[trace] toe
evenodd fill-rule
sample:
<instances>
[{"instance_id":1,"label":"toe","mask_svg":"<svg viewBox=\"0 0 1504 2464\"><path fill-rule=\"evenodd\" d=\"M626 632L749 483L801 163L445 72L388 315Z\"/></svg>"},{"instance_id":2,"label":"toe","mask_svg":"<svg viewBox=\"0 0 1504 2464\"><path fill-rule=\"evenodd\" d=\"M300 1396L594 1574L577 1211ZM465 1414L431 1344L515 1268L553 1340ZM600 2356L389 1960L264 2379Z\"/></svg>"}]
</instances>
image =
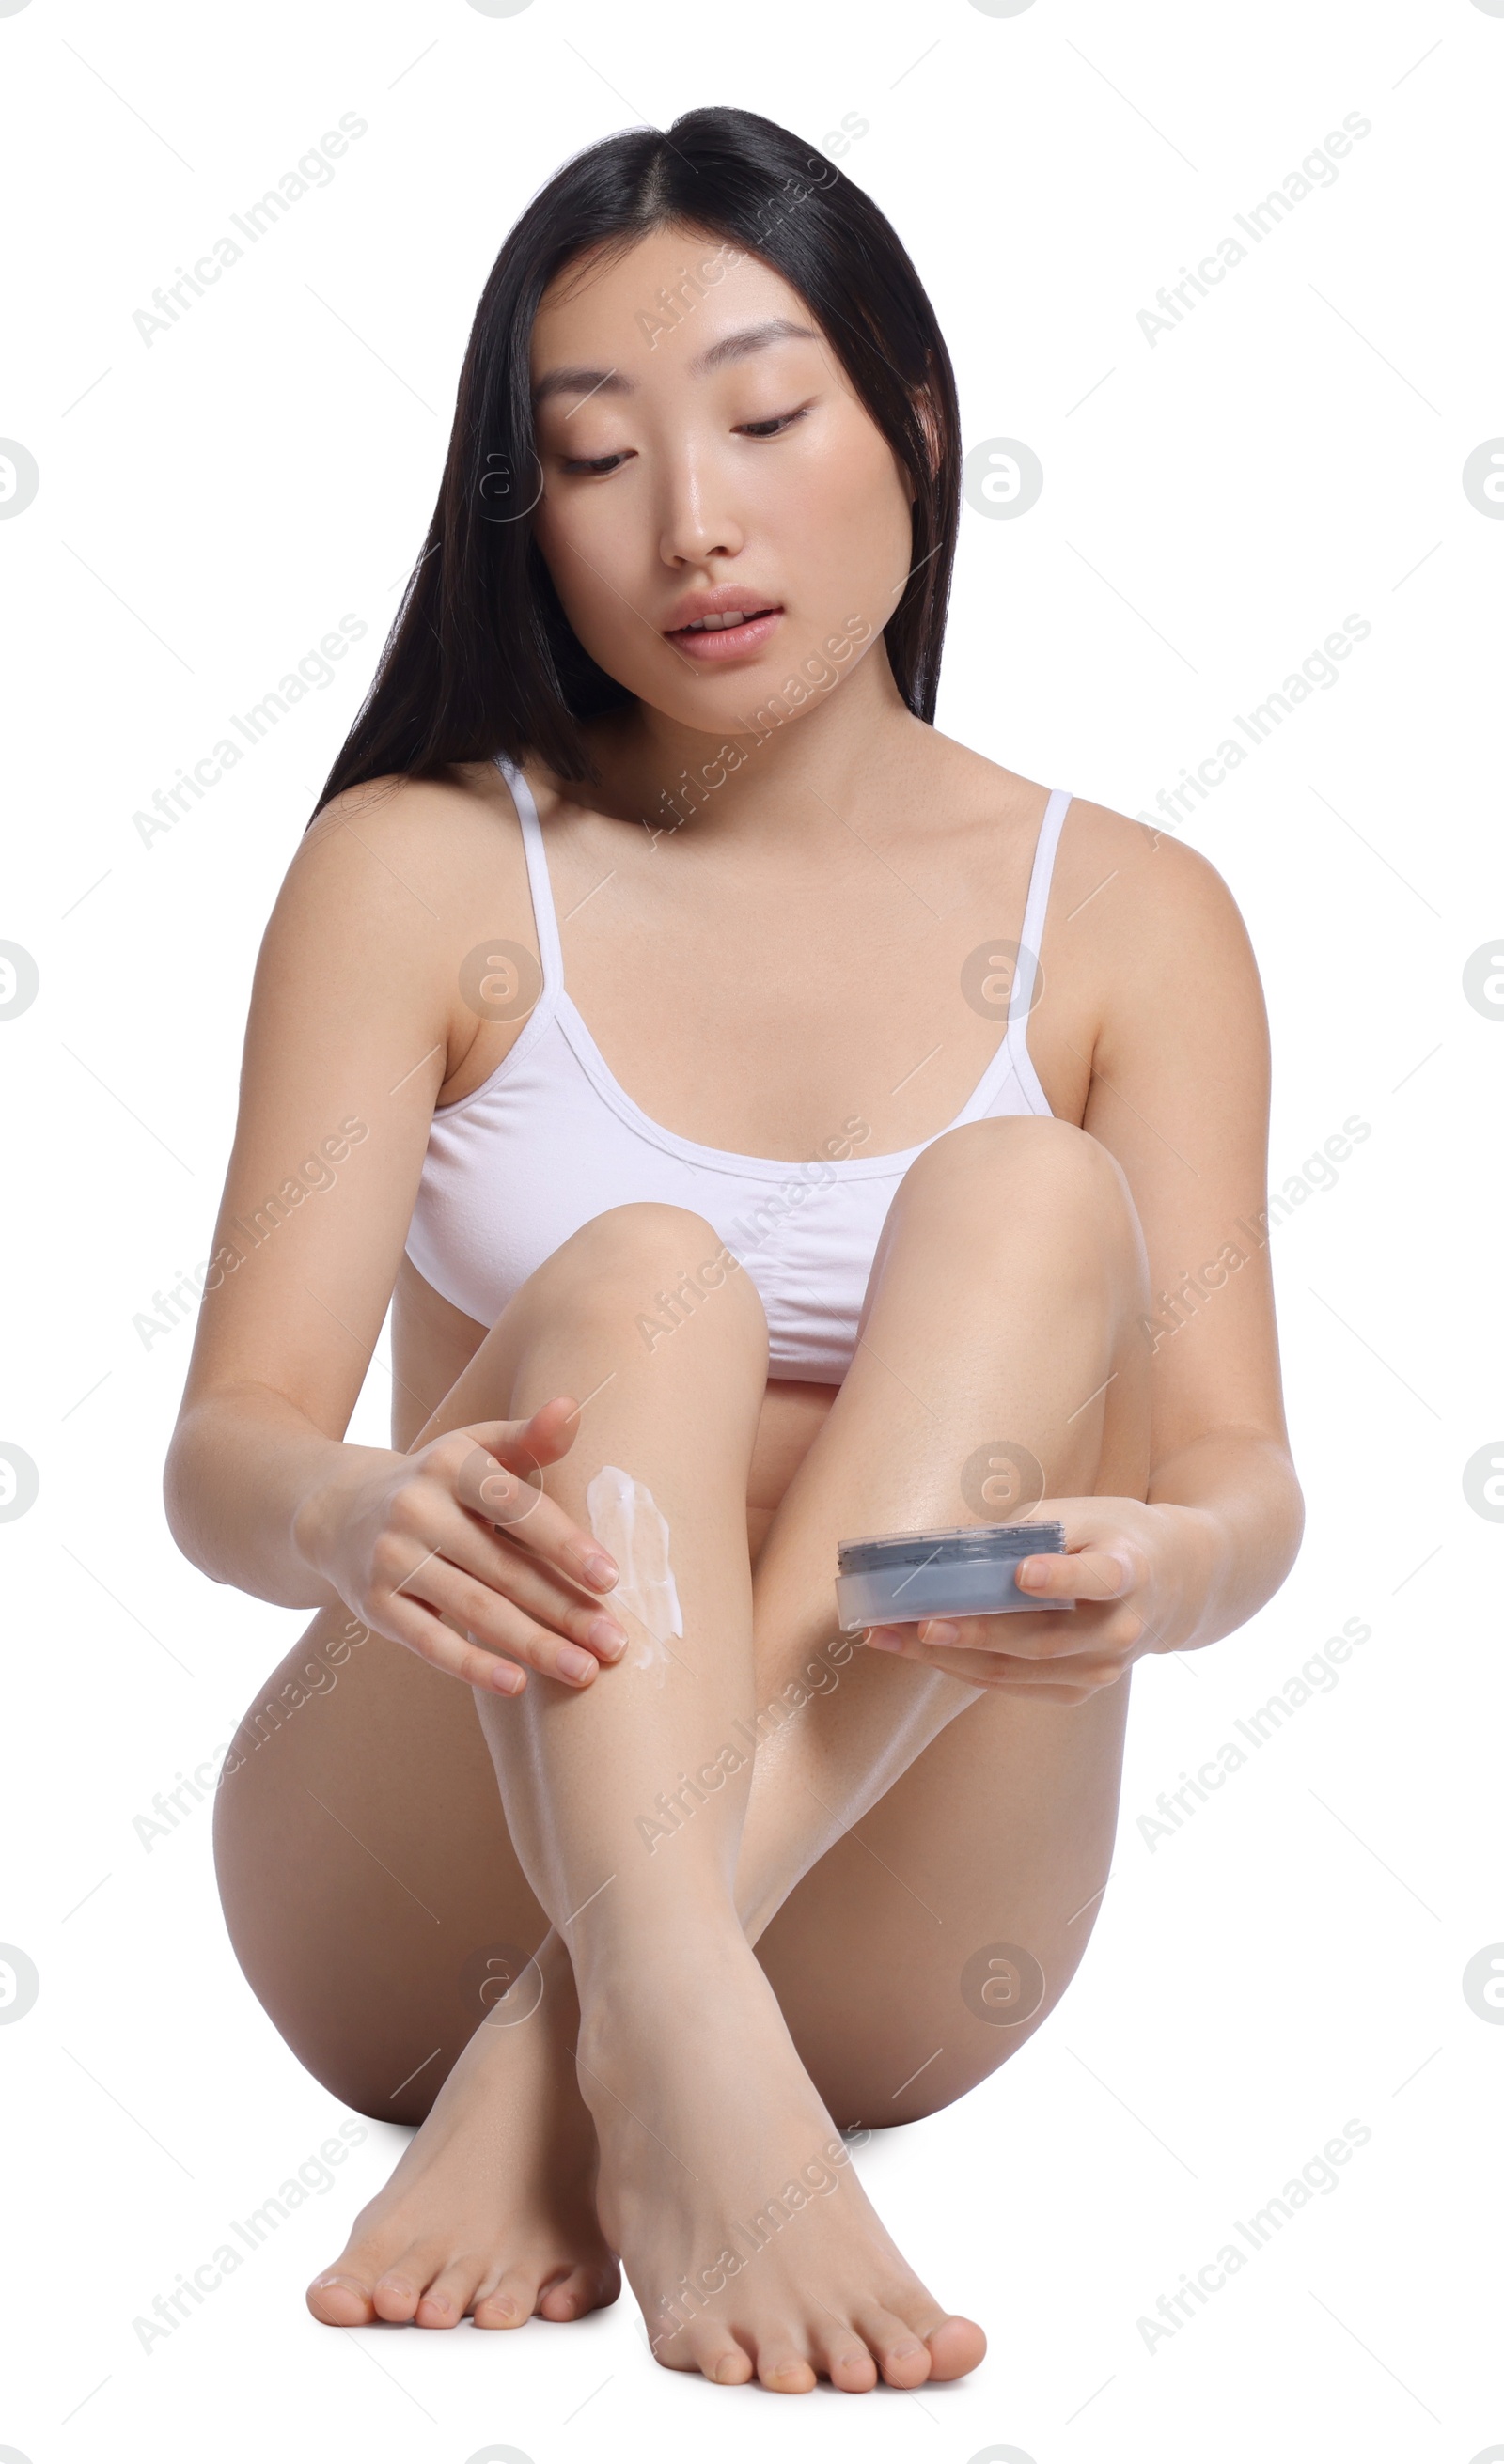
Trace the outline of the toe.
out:
<instances>
[{"instance_id":1,"label":"toe","mask_svg":"<svg viewBox=\"0 0 1504 2464\"><path fill-rule=\"evenodd\" d=\"M477 2289L487 2273L485 2262L478 2256L461 2256L446 2264L427 2286L415 2308L414 2321L419 2327L440 2328L456 2326L469 2311Z\"/></svg>"},{"instance_id":2,"label":"toe","mask_svg":"<svg viewBox=\"0 0 1504 2464\"><path fill-rule=\"evenodd\" d=\"M809 2362L788 2338L770 2337L761 2343L758 2354L758 2376L763 2386L773 2392L808 2392L817 2385L816 2374Z\"/></svg>"},{"instance_id":3,"label":"toe","mask_svg":"<svg viewBox=\"0 0 1504 2464\"><path fill-rule=\"evenodd\" d=\"M619 2294L619 2273L614 2264L581 2264L577 2265L544 2290L538 2303L539 2314L549 2321L564 2321L581 2317L595 2308L608 2305Z\"/></svg>"},{"instance_id":4,"label":"toe","mask_svg":"<svg viewBox=\"0 0 1504 2464\"><path fill-rule=\"evenodd\" d=\"M858 2327L886 2383L900 2388L915 2388L930 2377L932 2357L925 2343L911 2325L894 2312L879 2308L860 2316Z\"/></svg>"},{"instance_id":5,"label":"toe","mask_svg":"<svg viewBox=\"0 0 1504 2464\"><path fill-rule=\"evenodd\" d=\"M832 2319L818 2334L816 2340L816 2359L818 2367L828 2376L832 2387L842 2391L859 2392L868 2391L877 2384L878 2371L871 2352L853 2327Z\"/></svg>"},{"instance_id":6,"label":"toe","mask_svg":"<svg viewBox=\"0 0 1504 2464\"><path fill-rule=\"evenodd\" d=\"M687 2337L682 2336L659 2350L657 2357L671 2367L697 2368L712 2384L726 2386L745 2385L754 2377L754 2364L748 2352L724 2329L707 2321L698 2322Z\"/></svg>"},{"instance_id":7,"label":"toe","mask_svg":"<svg viewBox=\"0 0 1504 2464\"><path fill-rule=\"evenodd\" d=\"M931 2376L937 2381L954 2380L979 2366L986 2352L986 2338L980 2325L963 2317L951 2316L927 2332L925 2340L932 2359Z\"/></svg>"},{"instance_id":8,"label":"toe","mask_svg":"<svg viewBox=\"0 0 1504 2464\"><path fill-rule=\"evenodd\" d=\"M309 2310L321 2322L338 2326L352 2326L370 2323L376 2317L369 2285L348 2271L330 2273L318 2278L309 2286L305 2297Z\"/></svg>"},{"instance_id":9,"label":"toe","mask_svg":"<svg viewBox=\"0 0 1504 2464\"><path fill-rule=\"evenodd\" d=\"M424 2294L444 2267L449 2254L431 2245L410 2244L378 2277L371 2291L377 2316L389 2323L411 2323Z\"/></svg>"},{"instance_id":10,"label":"toe","mask_svg":"<svg viewBox=\"0 0 1504 2464\"><path fill-rule=\"evenodd\" d=\"M498 2329L514 2328L525 2324L533 2315L538 2301L538 2282L535 2276L520 2268L512 2268L502 2274L496 2283L478 2294L474 2306L474 2320L476 2328Z\"/></svg>"}]
</instances>

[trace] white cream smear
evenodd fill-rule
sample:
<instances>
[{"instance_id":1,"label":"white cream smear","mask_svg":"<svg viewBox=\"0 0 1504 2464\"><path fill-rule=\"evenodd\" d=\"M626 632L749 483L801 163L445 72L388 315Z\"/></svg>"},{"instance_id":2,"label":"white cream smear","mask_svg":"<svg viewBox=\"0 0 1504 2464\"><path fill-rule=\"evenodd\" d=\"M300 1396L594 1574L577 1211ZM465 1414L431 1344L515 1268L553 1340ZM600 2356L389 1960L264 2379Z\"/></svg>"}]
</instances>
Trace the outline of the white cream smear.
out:
<instances>
[{"instance_id":1,"label":"white cream smear","mask_svg":"<svg viewBox=\"0 0 1504 2464\"><path fill-rule=\"evenodd\" d=\"M601 1600L608 1613L626 1608L653 1639L630 1657L625 1664L641 1669L657 1668L661 1683L670 1657L665 1647L666 1638L684 1634L682 1617L669 1557L670 1529L647 1486L622 1468L605 1464L586 1486L586 1503L593 1537L608 1551L620 1570L620 1580Z\"/></svg>"}]
</instances>

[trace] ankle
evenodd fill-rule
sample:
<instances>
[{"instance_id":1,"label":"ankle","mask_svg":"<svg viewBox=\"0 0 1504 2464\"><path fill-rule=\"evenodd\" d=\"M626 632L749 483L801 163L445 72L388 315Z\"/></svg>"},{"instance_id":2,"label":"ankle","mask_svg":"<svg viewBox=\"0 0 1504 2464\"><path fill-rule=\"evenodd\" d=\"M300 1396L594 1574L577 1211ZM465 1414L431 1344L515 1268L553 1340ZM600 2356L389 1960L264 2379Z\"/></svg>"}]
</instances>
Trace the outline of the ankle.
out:
<instances>
[{"instance_id":1,"label":"ankle","mask_svg":"<svg viewBox=\"0 0 1504 2464\"><path fill-rule=\"evenodd\" d=\"M737 1994L765 1980L729 1903L695 1922L688 1912L675 1911L672 1922L607 1933L576 1947L573 1966L583 2037L600 2041L603 2033L631 2042L641 2030L659 2040L667 2013L678 2016Z\"/></svg>"}]
</instances>

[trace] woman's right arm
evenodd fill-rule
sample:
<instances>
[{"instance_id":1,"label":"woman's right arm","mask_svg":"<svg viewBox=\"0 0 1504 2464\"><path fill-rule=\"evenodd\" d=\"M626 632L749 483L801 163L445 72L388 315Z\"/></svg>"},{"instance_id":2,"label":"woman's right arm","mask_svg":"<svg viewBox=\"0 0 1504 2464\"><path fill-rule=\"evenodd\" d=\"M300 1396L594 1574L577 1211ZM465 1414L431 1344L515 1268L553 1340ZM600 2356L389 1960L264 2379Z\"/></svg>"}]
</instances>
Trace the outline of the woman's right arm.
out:
<instances>
[{"instance_id":1,"label":"woman's right arm","mask_svg":"<svg viewBox=\"0 0 1504 2464\"><path fill-rule=\"evenodd\" d=\"M487 1423L408 1454L343 1441L395 1284L438 1091L459 1066L478 1024L458 997L460 960L485 926L530 938L530 919L476 912L477 833L483 834L494 904L501 817L469 790L443 782L384 781L338 797L299 843L257 957L245 1043L237 1125L182 1407L166 1465L166 1516L179 1548L210 1577L290 1608L344 1605L456 1677L515 1692L521 1662L555 1673L564 1636L607 1657L587 1629L604 1603L582 1587L596 1545L551 1502L514 1476L566 1450L575 1423L552 1405L532 1423ZM427 1556L418 1591L404 1587ZM516 1542L492 1528L516 1521Z\"/></svg>"}]
</instances>

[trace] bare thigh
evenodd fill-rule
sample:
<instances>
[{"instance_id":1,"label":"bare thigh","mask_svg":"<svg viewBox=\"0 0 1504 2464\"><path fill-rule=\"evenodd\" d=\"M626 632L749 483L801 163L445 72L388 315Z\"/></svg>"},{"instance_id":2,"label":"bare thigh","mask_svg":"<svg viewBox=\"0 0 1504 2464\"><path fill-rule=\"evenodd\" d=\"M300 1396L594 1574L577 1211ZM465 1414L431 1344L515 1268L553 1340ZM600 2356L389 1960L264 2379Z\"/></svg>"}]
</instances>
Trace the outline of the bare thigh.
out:
<instances>
[{"instance_id":1,"label":"bare thigh","mask_svg":"<svg viewBox=\"0 0 1504 2464\"><path fill-rule=\"evenodd\" d=\"M979 1438L1026 1437L1045 1468L1047 1494L1145 1495L1149 1460L1149 1370L1136 1321L1147 1305L1142 1237L1121 1172L1090 1137L1062 1122L1027 1120L974 1125L926 1150L894 1200L872 1274L855 1359L838 1400L774 1517L754 1580L761 1660L779 1629L797 1631L819 1599L842 1532L969 1522L977 1505L957 1483L957 1468ZM1126 1677L1075 1704L996 1690L975 1697L796 1885L758 1946L810 2075L842 2123L901 2122L937 2109L974 2086L1042 2025L1076 1971L1101 1904L1116 1832L1129 1684ZM1102 1353L1094 1368L1071 1345L1090 1320ZM864 1656L862 1681L880 1688L896 1664ZM1107 1381L1094 1413L1083 1406L1101 1377Z\"/></svg>"},{"instance_id":2,"label":"bare thigh","mask_svg":"<svg viewBox=\"0 0 1504 2464\"><path fill-rule=\"evenodd\" d=\"M248 1706L215 1796L214 1841L221 1900L235 1954L254 1991L299 2059L335 2094L363 2111L406 2123L422 2120L470 2033L546 1934L547 1921L516 1857L471 1691L342 1611L320 1613ZM411 1443L425 1442L440 1429L509 1413L512 1369L530 1306L552 1306L550 1260L521 1287ZM829 1407L831 1394L771 1381L749 1472L747 1525L750 1560L792 1470Z\"/></svg>"},{"instance_id":3,"label":"bare thigh","mask_svg":"<svg viewBox=\"0 0 1504 2464\"><path fill-rule=\"evenodd\" d=\"M492 1765L470 1691L379 1633L350 1646L348 1635L365 1632L344 1612L321 1612L258 1691L237 1731L215 1799L215 1854L222 1903L236 1956L254 1992L300 2061L332 2091L359 2109L401 2122L421 2121L472 2029L549 1928L511 1843ZM824 1398L772 1392L748 1499L749 1552L760 1542L788 1474L824 1414ZM467 1405L458 1419L484 1416Z\"/></svg>"},{"instance_id":4,"label":"bare thigh","mask_svg":"<svg viewBox=\"0 0 1504 2464\"><path fill-rule=\"evenodd\" d=\"M387 1639L373 1635L347 1657L332 1684L249 1748L218 1792L215 1848L228 1926L247 1978L299 2059L346 2102L395 2121L419 2121L498 1983L536 1947L548 1927L513 1849L471 1696ZM962 1711L872 1810L800 1881L758 1946L802 2056L839 2123L897 2123L936 2109L983 2079L1044 2019L1078 1963L1100 1902L1115 1830L1127 1682L1072 1707L991 1693ZM506 1412L504 1317L444 1404L444 1426ZM1141 1408L1119 1410L1095 1485L1106 1493L1142 1494L1146 1435ZM348 1620L321 1614L268 1683L273 1698ZM852 1441L831 1414L807 1449L811 1463ZM763 1623L780 1619L780 1580L761 1584ZM829 1568L809 1571L829 1631Z\"/></svg>"},{"instance_id":5,"label":"bare thigh","mask_svg":"<svg viewBox=\"0 0 1504 2464\"><path fill-rule=\"evenodd\" d=\"M273 1729L264 1707L299 1681L347 1621L321 1616L261 1690L236 1749L245 1760L221 1784L215 1805L215 1852L226 1922L246 1978L299 2060L345 2103L384 2120L419 2122L485 2008L542 1942L548 1925L512 1850L490 1758L469 1695L396 1644L372 1635L337 1672L336 1683ZM892 2123L935 2109L974 2084L1028 2035L1058 1998L1084 1951L1107 1873L1116 1820L1127 1683L1077 1707L986 1696L943 1732L880 1803L799 1884L758 1946L803 2058L840 2123ZM1048 1997L1042 2007L981 1996L976 1953L1019 1945L1042 1965Z\"/></svg>"},{"instance_id":6,"label":"bare thigh","mask_svg":"<svg viewBox=\"0 0 1504 2464\"><path fill-rule=\"evenodd\" d=\"M419 2122L500 1982L505 1962L520 1965L542 1942L548 1924L517 1862L470 1691L387 1638L373 1633L333 1670L325 1656L352 1622L343 1613L321 1613L256 1696L233 1743L216 1796L213 1838L221 1900L232 1946L252 1989L300 2062L343 2101L378 2118ZM288 1689L306 1698L290 1711Z\"/></svg>"},{"instance_id":7,"label":"bare thigh","mask_svg":"<svg viewBox=\"0 0 1504 2464\"><path fill-rule=\"evenodd\" d=\"M1107 1881L1117 1820L1129 1683L1126 1680L1071 1707L999 1693L983 1697L943 1730L879 1802L799 1883L758 1944L758 1955L779 1996L800 2055L839 2125L883 2126L918 2119L966 2094L1031 2035L1059 2002L1084 1953Z\"/></svg>"}]
</instances>

